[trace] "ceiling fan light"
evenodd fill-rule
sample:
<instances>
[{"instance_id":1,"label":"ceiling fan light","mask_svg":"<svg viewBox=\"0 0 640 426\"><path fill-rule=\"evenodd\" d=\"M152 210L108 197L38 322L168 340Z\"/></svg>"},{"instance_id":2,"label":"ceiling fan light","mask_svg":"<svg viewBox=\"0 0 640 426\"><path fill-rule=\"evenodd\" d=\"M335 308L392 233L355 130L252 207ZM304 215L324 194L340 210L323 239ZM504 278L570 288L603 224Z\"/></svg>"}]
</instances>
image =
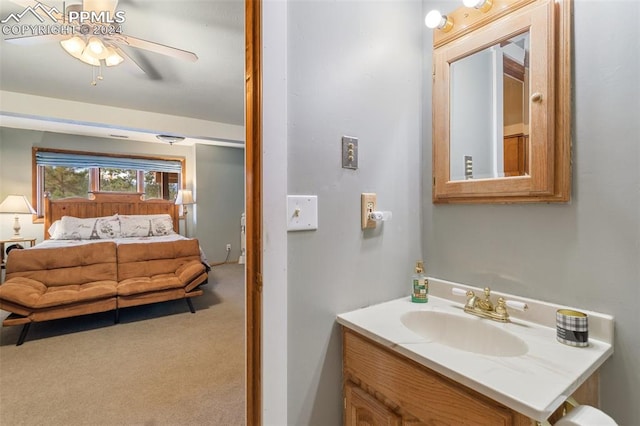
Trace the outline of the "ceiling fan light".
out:
<instances>
[{"instance_id":1,"label":"ceiling fan light","mask_svg":"<svg viewBox=\"0 0 640 426\"><path fill-rule=\"evenodd\" d=\"M60 43L64 50L72 56L79 59L86 46L86 44L83 39L78 36L74 36L68 39L60 41Z\"/></svg>"},{"instance_id":2,"label":"ceiling fan light","mask_svg":"<svg viewBox=\"0 0 640 426\"><path fill-rule=\"evenodd\" d=\"M100 39L96 37L92 37L88 39L87 47L92 53L96 58L101 58L102 60L104 55L105 57L106 52L106 48Z\"/></svg>"},{"instance_id":3,"label":"ceiling fan light","mask_svg":"<svg viewBox=\"0 0 640 426\"><path fill-rule=\"evenodd\" d=\"M86 48L83 52L78 59L90 65L96 66L100 66L100 61L98 58L94 57L90 49Z\"/></svg>"},{"instance_id":4,"label":"ceiling fan light","mask_svg":"<svg viewBox=\"0 0 640 426\"><path fill-rule=\"evenodd\" d=\"M116 52L116 50L111 47L107 47L106 50L108 54L106 58L105 57L105 62L106 66L114 66L118 65L124 61L124 58Z\"/></svg>"}]
</instances>

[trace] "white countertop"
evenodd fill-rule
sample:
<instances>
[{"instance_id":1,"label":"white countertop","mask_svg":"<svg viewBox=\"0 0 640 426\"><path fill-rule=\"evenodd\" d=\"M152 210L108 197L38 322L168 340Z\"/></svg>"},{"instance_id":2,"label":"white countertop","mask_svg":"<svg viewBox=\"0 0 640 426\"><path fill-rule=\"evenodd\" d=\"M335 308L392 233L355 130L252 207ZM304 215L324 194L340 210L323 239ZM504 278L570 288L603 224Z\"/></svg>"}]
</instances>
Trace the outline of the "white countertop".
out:
<instances>
[{"instance_id":1,"label":"white countertop","mask_svg":"<svg viewBox=\"0 0 640 426\"><path fill-rule=\"evenodd\" d=\"M573 307L557 305L496 292L492 294L492 301L501 296L511 300L524 301L530 308L524 312L510 311L511 323L504 323L478 318L463 312L464 298L450 296L452 287L475 290L477 294L483 294L480 289L429 277L430 287L429 303L411 303L410 296L338 315L337 322L437 372L535 420L544 421L590 376L613 354L613 317ZM400 320L403 313L419 310L429 310L453 313L488 322L494 326L511 332L527 343L528 351L525 355L504 357L484 355L461 350L430 341L406 328ZM576 309L589 314L589 346L584 348L567 346L556 340L555 311L562 308Z\"/></svg>"}]
</instances>

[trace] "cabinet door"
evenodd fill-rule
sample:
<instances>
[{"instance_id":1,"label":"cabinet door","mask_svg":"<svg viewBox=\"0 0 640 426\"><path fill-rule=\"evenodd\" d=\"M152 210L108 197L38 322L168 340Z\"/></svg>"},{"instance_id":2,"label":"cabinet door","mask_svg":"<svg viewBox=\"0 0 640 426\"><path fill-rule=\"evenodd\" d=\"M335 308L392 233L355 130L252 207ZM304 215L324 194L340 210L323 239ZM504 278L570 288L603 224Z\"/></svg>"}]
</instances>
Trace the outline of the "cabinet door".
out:
<instances>
[{"instance_id":1,"label":"cabinet door","mask_svg":"<svg viewBox=\"0 0 640 426\"><path fill-rule=\"evenodd\" d=\"M381 403L351 382L345 383L345 426L401 426L401 418Z\"/></svg>"},{"instance_id":2,"label":"cabinet door","mask_svg":"<svg viewBox=\"0 0 640 426\"><path fill-rule=\"evenodd\" d=\"M503 154L504 174L505 177L514 176L522 176L526 174L526 163L525 136L520 135L505 137L504 140Z\"/></svg>"}]
</instances>

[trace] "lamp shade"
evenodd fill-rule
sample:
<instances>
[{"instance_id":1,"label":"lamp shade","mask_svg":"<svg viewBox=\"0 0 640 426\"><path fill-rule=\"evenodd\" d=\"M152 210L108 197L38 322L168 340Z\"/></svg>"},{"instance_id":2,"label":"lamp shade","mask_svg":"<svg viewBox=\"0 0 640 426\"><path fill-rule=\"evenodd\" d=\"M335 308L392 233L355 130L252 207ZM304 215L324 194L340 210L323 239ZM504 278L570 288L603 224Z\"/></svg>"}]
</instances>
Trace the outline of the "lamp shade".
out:
<instances>
[{"instance_id":1,"label":"lamp shade","mask_svg":"<svg viewBox=\"0 0 640 426\"><path fill-rule=\"evenodd\" d=\"M177 205L186 205L195 204L191 190L179 190L176 198L175 203Z\"/></svg>"},{"instance_id":2,"label":"lamp shade","mask_svg":"<svg viewBox=\"0 0 640 426\"><path fill-rule=\"evenodd\" d=\"M5 199L0 205L0 213L27 214L36 214L36 212L31 205L25 196L21 195L8 195Z\"/></svg>"}]
</instances>

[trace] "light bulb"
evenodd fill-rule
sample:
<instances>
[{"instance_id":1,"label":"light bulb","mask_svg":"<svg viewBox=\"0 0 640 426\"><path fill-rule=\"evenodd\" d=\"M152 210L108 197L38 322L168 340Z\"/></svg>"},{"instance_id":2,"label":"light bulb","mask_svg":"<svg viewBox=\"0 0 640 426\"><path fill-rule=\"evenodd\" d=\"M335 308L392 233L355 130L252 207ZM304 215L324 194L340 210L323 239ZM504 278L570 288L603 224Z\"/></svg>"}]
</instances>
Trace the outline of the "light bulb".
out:
<instances>
[{"instance_id":1,"label":"light bulb","mask_svg":"<svg viewBox=\"0 0 640 426\"><path fill-rule=\"evenodd\" d=\"M486 12L491 9L493 2L493 0L463 0L463 3L465 7L478 9L482 12Z\"/></svg>"},{"instance_id":2,"label":"light bulb","mask_svg":"<svg viewBox=\"0 0 640 426\"><path fill-rule=\"evenodd\" d=\"M483 0L463 0L464 7L473 8L477 7L483 3Z\"/></svg>"},{"instance_id":3,"label":"light bulb","mask_svg":"<svg viewBox=\"0 0 640 426\"><path fill-rule=\"evenodd\" d=\"M425 24L428 28L433 29L440 29L444 32L450 31L453 26L453 20L445 15L442 15L438 10L432 10L426 15L425 20Z\"/></svg>"},{"instance_id":4,"label":"light bulb","mask_svg":"<svg viewBox=\"0 0 640 426\"><path fill-rule=\"evenodd\" d=\"M441 14L438 10L432 10L426 15L425 20L425 25L429 28L433 29L438 28L443 20L443 16Z\"/></svg>"}]
</instances>

